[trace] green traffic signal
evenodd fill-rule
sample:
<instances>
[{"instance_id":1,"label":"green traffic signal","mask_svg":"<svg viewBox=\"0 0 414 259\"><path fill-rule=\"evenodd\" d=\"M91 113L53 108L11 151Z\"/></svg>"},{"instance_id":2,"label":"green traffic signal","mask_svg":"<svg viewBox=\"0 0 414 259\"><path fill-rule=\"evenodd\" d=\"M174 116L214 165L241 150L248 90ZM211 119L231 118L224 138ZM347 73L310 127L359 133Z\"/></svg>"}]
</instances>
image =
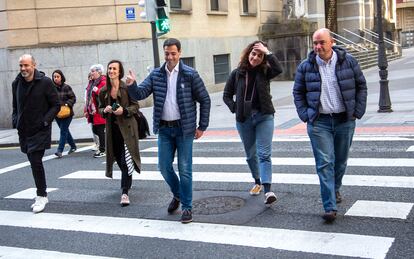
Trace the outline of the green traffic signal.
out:
<instances>
[{"instance_id":1,"label":"green traffic signal","mask_svg":"<svg viewBox=\"0 0 414 259\"><path fill-rule=\"evenodd\" d=\"M165 19L158 19L155 21L157 29L161 32L165 34L166 33L170 31L170 23L168 18L163 18Z\"/></svg>"}]
</instances>

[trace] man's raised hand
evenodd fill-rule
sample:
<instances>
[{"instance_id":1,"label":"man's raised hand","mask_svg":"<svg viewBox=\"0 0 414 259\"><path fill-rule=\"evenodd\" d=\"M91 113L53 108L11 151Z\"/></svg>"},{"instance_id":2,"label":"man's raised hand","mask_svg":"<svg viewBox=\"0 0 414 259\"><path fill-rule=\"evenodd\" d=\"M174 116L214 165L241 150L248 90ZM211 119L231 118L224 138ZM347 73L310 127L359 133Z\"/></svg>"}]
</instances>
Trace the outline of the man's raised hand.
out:
<instances>
[{"instance_id":1,"label":"man's raised hand","mask_svg":"<svg viewBox=\"0 0 414 259\"><path fill-rule=\"evenodd\" d=\"M136 80L136 76L135 75L132 71L133 70L129 70L126 78L126 82L127 86L128 86L132 85L135 80Z\"/></svg>"}]
</instances>

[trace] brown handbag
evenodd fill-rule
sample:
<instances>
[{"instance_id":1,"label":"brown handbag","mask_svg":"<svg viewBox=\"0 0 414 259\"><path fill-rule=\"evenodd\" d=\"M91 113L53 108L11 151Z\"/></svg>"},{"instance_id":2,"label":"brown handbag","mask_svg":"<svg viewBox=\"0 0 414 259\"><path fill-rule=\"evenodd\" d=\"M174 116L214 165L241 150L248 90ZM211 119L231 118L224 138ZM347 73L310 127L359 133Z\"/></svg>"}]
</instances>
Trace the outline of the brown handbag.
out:
<instances>
[{"instance_id":1,"label":"brown handbag","mask_svg":"<svg viewBox=\"0 0 414 259\"><path fill-rule=\"evenodd\" d=\"M61 105L59 113L55 116L58 118L63 119L69 117L71 112L69 107L65 105Z\"/></svg>"}]
</instances>

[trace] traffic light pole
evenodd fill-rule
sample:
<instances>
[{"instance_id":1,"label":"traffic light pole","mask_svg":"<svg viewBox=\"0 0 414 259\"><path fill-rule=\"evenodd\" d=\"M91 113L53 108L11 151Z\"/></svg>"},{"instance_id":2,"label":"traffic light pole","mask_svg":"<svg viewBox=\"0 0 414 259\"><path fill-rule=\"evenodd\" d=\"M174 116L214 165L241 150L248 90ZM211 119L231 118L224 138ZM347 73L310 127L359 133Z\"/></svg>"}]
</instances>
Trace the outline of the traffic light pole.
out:
<instances>
[{"instance_id":1,"label":"traffic light pole","mask_svg":"<svg viewBox=\"0 0 414 259\"><path fill-rule=\"evenodd\" d=\"M151 21L150 24L151 24L152 38L153 50L154 64L154 68L156 68L160 66L159 52L158 45L157 30L156 26L155 21Z\"/></svg>"}]
</instances>

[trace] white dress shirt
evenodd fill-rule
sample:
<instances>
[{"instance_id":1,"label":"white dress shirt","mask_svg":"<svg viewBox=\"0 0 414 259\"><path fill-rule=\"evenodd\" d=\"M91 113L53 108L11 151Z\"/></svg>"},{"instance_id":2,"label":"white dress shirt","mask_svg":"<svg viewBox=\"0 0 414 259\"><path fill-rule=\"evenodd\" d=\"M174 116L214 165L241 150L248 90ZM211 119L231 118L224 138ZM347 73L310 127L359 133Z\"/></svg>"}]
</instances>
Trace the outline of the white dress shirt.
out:
<instances>
[{"instance_id":1,"label":"white dress shirt","mask_svg":"<svg viewBox=\"0 0 414 259\"><path fill-rule=\"evenodd\" d=\"M168 66L166 64L165 68L167 75L167 93L161 117L162 120L169 121L179 120L180 119L180 115L179 108L177 102L177 80L179 69L179 63L178 62L171 72L168 70Z\"/></svg>"},{"instance_id":2,"label":"white dress shirt","mask_svg":"<svg viewBox=\"0 0 414 259\"><path fill-rule=\"evenodd\" d=\"M320 109L320 113L327 114L344 112L346 110L340 89L337 80L335 69L337 61L337 55L335 51L333 51L333 54L330 60L327 63L318 56L316 58L321 78L321 84Z\"/></svg>"}]
</instances>

